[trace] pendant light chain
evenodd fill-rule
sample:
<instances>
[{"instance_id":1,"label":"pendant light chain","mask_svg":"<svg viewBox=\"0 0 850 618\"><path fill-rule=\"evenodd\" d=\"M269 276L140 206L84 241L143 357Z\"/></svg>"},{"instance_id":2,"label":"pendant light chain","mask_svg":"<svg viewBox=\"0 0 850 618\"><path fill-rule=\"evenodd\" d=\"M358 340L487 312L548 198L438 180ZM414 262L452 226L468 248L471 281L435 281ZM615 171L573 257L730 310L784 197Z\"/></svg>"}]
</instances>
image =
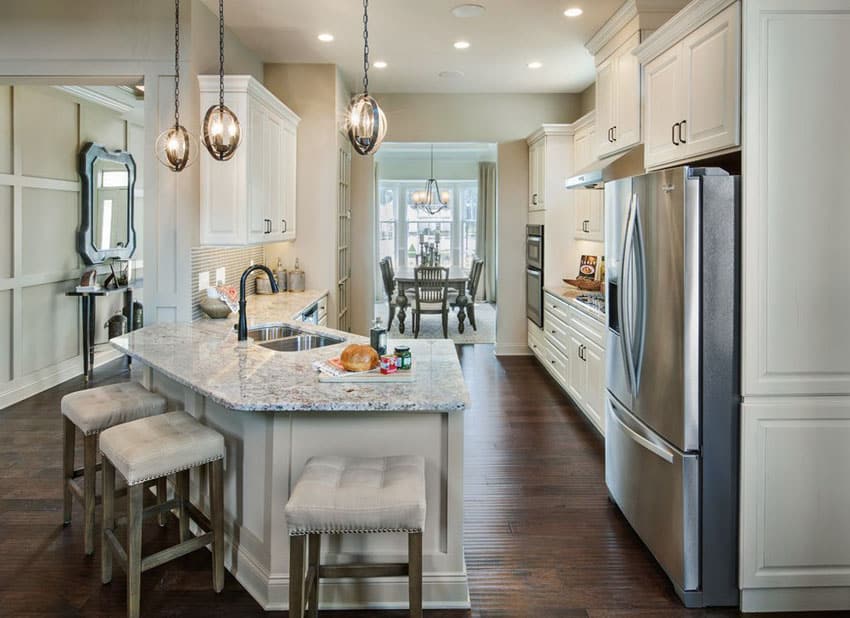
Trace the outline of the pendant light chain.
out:
<instances>
[{"instance_id":1,"label":"pendant light chain","mask_svg":"<svg viewBox=\"0 0 850 618\"><path fill-rule=\"evenodd\" d=\"M364 47L363 65L364 73L363 82L364 94L368 96L368 75L369 63L368 18L368 0L363 1L364 10L363 23L364 27L363 31Z\"/></svg>"},{"instance_id":2,"label":"pendant light chain","mask_svg":"<svg viewBox=\"0 0 850 618\"><path fill-rule=\"evenodd\" d=\"M220 65L219 74L220 87L219 98L219 109L224 108L224 18L223 14L224 6L224 0L219 0L219 61Z\"/></svg>"},{"instance_id":3,"label":"pendant light chain","mask_svg":"<svg viewBox=\"0 0 850 618\"><path fill-rule=\"evenodd\" d=\"M179 96L180 92L179 87L180 78L179 65L179 56L180 34L179 27L180 5L180 0L175 0L175 78L174 91L175 97L174 109L175 111L174 116L175 120L174 124L175 128L179 126Z\"/></svg>"}]
</instances>

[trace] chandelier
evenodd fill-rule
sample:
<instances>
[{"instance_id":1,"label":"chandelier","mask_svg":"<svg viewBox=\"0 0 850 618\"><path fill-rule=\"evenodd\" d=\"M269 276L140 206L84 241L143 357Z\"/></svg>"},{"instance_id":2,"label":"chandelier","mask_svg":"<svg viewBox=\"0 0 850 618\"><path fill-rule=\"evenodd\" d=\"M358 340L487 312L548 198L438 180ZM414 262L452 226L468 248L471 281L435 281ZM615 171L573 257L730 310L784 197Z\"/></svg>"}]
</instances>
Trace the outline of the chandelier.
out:
<instances>
[{"instance_id":1,"label":"chandelier","mask_svg":"<svg viewBox=\"0 0 850 618\"><path fill-rule=\"evenodd\" d=\"M450 196L449 192L444 191L440 192L439 186L434 173L434 148L432 143L431 145L430 161L431 167L431 172L424 191L415 191L412 195L413 206L417 209L426 212L430 215L434 215L446 208L449 202Z\"/></svg>"},{"instance_id":2,"label":"chandelier","mask_svg":"<svg viewBox=\"0 0 850 618\"><path fill-rule=\"evenodd\" d=\"M363 38L364 42L363 61L363 91L352 98L346 113L345 123L349 139L356 153L360 155L367 155L376 153L385 137L387 129L387 120L385 114L373 97L369 95L368 89L369 47L368 18L368 0L363 0L364 13L363 20Z\"/></svg>"}]
</instances>

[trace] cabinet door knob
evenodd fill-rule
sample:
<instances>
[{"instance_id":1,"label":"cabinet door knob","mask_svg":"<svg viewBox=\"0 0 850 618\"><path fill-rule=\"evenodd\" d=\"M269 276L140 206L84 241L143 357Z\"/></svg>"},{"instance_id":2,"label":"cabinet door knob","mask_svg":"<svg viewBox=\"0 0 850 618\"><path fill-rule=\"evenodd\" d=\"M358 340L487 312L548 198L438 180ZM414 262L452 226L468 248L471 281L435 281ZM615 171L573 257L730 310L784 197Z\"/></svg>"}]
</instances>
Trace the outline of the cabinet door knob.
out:
<instances>
[{"instance_id":1,"label":"cabinet door knob","mask_svg":"<svg viewBox=\"0 0 850 618\"><path fill-rule=\"evenodd\" d=\"M678 146L679 144L676 137L676 131L677 127L680 127L680 123L676 123L672 125L671 130L671 140L673 144Z\"/></svg>"},{"instance_id":2,"label":"cabinet door knob","mask_svg":"<svg viewBox=\"0 0 850 618\"><path fill-rule=\"evenodd\" d=\"M616 131L617 127L615 124L612 128L612 141L615 142L617 141Z\"/></svg>"},{"instance_id":3,"label":"cabinet door knob","mask_svg":"<svg viewBox=\"0 0 850 618\"><path fill-rule=\"evenodd\" d=\"M288 229L287 223L285 219L282 219L282 228L281 233L284 234L287 232L287 227Z\"/></svg>"},{"instance_id":4,"label":"cabinet door knob","mask_svg":"<svg viewBox=\"0 0 850 618\"><path fill-rule=\"evenodd\" d=\"M679 143L683 144L687 143L687 141L683 136L683 130L687 124L687 120L684 120L679 123L678 135Z\"/></svg>"},{"instance_id":5,"label":"cabinet door knob","mask_svg":"<svg viewBox=\"0 0 850 618\"><path fill-rule=\"evenodd\" d=\"M538 194L536 193L534 193L532 197L532 203L533 205L537 205L538 203Z\"/></svg>"}]
</instances>

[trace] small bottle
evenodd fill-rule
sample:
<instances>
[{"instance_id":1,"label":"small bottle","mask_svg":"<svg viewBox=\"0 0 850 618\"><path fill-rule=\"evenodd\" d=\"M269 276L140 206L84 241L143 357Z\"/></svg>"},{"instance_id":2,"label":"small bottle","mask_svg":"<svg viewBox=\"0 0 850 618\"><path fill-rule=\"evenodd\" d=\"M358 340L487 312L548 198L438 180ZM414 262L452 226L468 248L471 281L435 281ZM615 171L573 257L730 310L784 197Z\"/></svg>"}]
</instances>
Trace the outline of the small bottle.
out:
<instances>
[{"instance_id":1,"label":"small bottle","mask_svg":"<svg viewBox=\"0 0 850 618\"><path fill-rule=\"evenodd\" d=\"M373 326L370 332L370 341L371 347L377 351L379 355L385 355L387 348L387 331L382 325L382 321L380 317L376 317L374 321Z\"/></svg>"}]
</instances>

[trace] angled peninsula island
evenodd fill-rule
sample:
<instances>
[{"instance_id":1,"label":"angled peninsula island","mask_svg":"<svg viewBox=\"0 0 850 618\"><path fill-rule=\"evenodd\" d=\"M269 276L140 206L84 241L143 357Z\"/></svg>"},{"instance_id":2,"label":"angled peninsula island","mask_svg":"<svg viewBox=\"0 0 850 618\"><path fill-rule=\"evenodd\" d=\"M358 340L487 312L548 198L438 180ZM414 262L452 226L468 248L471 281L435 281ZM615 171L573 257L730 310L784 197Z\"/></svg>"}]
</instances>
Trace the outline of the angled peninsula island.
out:
<instances>
[{"instance_id":1,"label":"angled peninsula island","mask_svg":"<svg viewBox=\"0 0 850 618\"><path fill-rule=\"evenodd\" d=\"M468 406L468 395L455 348L451 340L408 340L414 360L414 381L399 383L321 383L312 362L337 356L347 344L368 342L363 337L296 321L304 309L326 294L323 290L250 297L248 306L249 340L239 342L232 319L153 325L112 340L112 344L140 366L144 385L168 398L171 410L181 408L225 436L225 515L227 568L266 610L286 609L288 601L289 542L284 509L292 488L308 458L319 455L363 456L422 455L426 462L427 515L423 541L423 598L426 608L469 608L469 596L463 550L463 410ZM362 580L327 580L321 587L321 608L407 608L407 577ZM322 563L406 561L408 543L404 534L332 536L322 540ZM272 332L293 336L292 330L271 331L275 328L291 329L324 345L300 351L281 351L268 346ZM192 497L205 503L204 479L193 470Z\"/></svg>"}]
</instances>

